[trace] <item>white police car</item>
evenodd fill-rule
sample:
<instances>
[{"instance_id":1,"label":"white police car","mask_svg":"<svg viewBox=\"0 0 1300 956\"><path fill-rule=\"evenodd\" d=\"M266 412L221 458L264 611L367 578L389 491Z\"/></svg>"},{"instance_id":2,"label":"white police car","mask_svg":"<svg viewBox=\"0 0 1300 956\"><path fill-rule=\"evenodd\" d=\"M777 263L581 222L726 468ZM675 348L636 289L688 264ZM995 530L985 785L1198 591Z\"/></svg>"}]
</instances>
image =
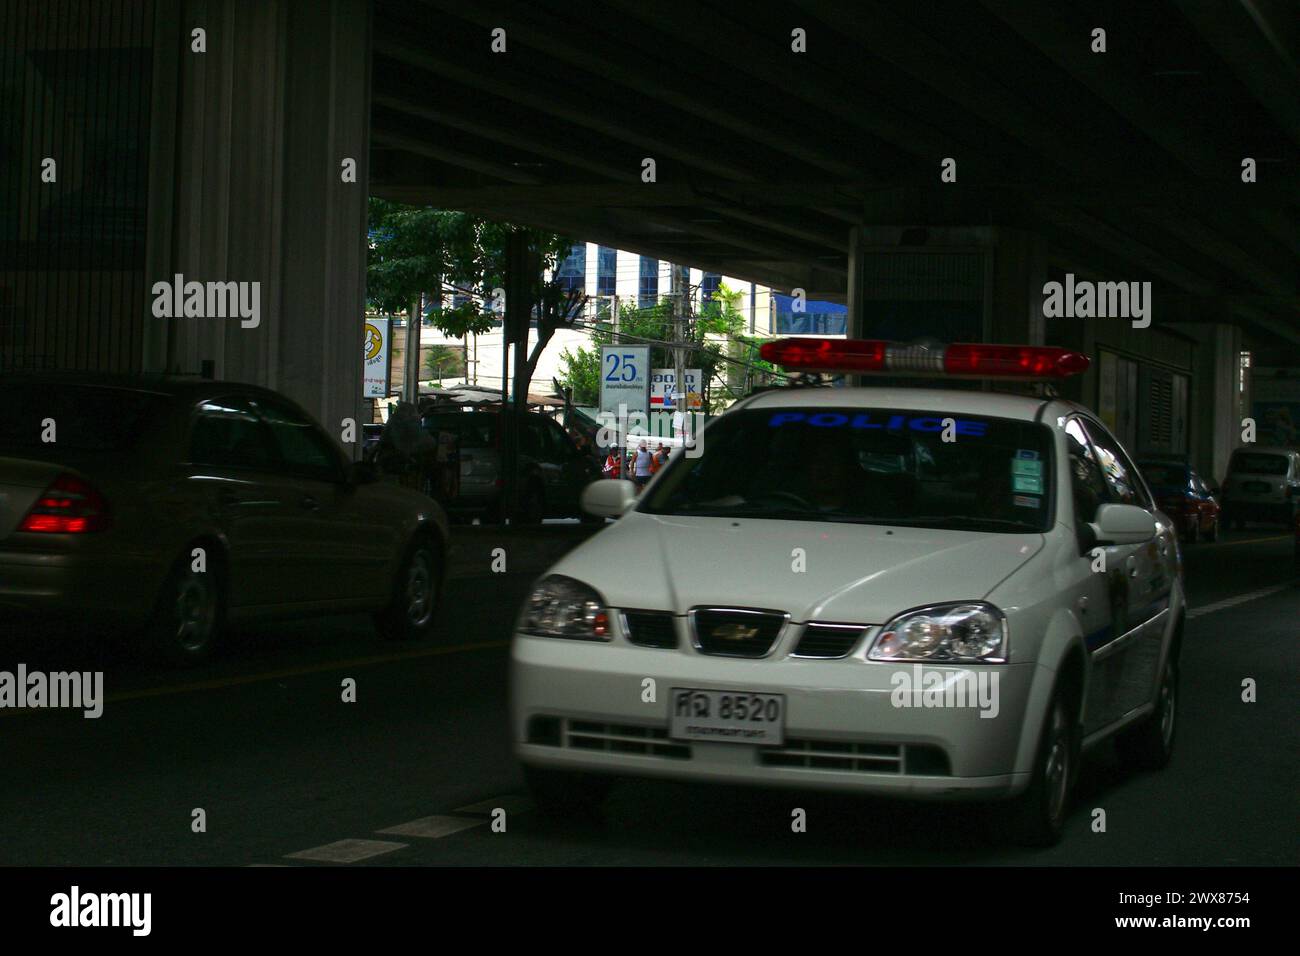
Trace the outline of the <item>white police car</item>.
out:
<instances>
[{"instance_id":1,"label":"white police car","mask_svg":"<svg viewBox=\"0 0 1300 956\"><path fill-rule=\"evenodd\" d=\"M938 798L1002 798L1001 814L1020 842L1043 845L1059 838L1082 749L1113 737L1133 766L1162 767L1172 751L1184 599L1177 539L1123 448L1088 409L1059 399L948 389L790 387L755 394L709 425L697 457L678 456L637 499L629 482L595 481L583 496L588 511L622 518L564 558L538 581L521 613L512 645L512 718L517 754L541 806L576 811L599 803L614 776L650 776ZM1028 379L1060 377L1087 368L1087 356L1043 346L952 345L941 351L856 340L797 339L768 343L763 356L796 371L871 372Z\"/></svg>"}]
</instances>

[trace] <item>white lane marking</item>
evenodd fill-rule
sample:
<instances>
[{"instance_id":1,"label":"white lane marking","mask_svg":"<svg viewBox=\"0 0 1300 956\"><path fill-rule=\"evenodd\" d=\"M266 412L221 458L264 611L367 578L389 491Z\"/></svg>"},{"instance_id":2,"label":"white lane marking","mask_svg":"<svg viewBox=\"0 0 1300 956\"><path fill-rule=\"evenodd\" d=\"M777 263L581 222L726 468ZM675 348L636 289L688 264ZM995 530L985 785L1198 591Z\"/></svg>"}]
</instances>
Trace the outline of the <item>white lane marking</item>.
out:
<instances>
[{"instance_id":1,"label":"white lane marking","mask_svg":"<svg viewBox=\"0 0 1300 956\"><path fill-rule=\"evenodd\" d=\"M452 812L461 813L473 813L487 815L491 815L494 810L498 808L504 809L508 815L515 813L521 813L534 809L534 802L524 794L509 794L498 797L488 799L466 806L457 808Z\"/></svg>"},{"instance_id":2,"label":"white lane marking","mask_svg":"<svg viewBox=\"0 0 1300 956\"><path fill-rule=\"evenodd\" d=\"M485 824L487 820L435 815L376 831L379 834L436 839L467 829Z\"/></svg>"},{"instance_id":3,"label":"white lane marking","mask_svg":"<svg viewBox=\"0 0 1300 956\"><path fill-rule=\"evenodd\" d=\"M1273 587L1250 592L1207 605L1190 609L1187 613L1187 618L1190 619L1275 594L1293 587L1290 583Z\"/></svg>"},{"instance_id":4,"label":"white lane marking","mask_svg":"<svg viewBox=\"0 0 1300 956\"><path fill-rule=\"evenodd\" d=\"M404 848L409 844L387 841L353 839L345 839L318 847L286 855L286 858L311 860L324 862L351 863Z\"/></svg>"}]
</instances>

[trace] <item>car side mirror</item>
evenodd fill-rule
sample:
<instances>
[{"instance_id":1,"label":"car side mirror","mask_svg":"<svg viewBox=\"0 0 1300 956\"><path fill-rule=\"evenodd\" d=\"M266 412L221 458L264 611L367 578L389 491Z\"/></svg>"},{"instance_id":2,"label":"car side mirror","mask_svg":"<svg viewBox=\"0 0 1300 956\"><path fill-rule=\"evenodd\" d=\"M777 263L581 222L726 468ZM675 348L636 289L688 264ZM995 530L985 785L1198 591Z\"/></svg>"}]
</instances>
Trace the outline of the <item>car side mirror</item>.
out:
<instances>
[{"instance_id":1,"label":"car side mirror","mask_svg":"<svg viewBox=\"0 0 1300 956\"><path fill-rule=\"evenodd\" d=\"M349 464L346 471L346 480L349 485L360 485L373 483L379 479L379 472L373 461L361 460Z\"/></svg>"},{"instance_id":2,"label":"car side mirror","mask_svg":"<svg viewBox=\"0 0 1300 956\"><path fill-rule=\"evenodd\" d=\"M586 485L581 495L580 502L582 510L592 515L617 518L623 515L636 501L636 491L633 482L621 479L597 479Z\"/></svg>"},{"instance_id":3,"label":"car side mirror","mask_svg":"<svg viewBox=\"0 0 1300 956\"><path fill-rule=\"evenodd\" d=\"M1156 533L1156 525L1154 517L1143 508L1133 505L1112 503L1102 505L1097 509L1096 521L1089 524L1098 546L1141 544L1152 540Z\"/></svg>"}]
</instances>

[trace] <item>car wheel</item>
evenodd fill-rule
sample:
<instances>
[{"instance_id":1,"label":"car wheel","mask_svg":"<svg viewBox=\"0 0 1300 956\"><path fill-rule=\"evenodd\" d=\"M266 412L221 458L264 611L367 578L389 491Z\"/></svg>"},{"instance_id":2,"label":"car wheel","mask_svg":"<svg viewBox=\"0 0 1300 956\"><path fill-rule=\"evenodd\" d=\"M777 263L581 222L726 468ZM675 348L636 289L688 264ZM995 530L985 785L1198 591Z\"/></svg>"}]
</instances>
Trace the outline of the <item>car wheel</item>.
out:
<instances>
[{"instance_id":1,"label":"car wheel","mask_svg":"<svg viewBox=\"0 0 1300 956\"><path fill-rule=\"evenodd\" d=\"M1195 518L1190 522L1186 535L1187 544L1195 544L1200 542L1200 525L1199 518Z\"/></svg>"},{"instance_id":2,"label":"car wheel","mask_svg":"<svg viewBox=\"0 0 1300 956\"><path fill-rule=\"evenodd\" d=\"M1212 521L1210 529L1207 535L1207 540L1210 542L1216 542L1219 540L1220 524L1220 518L1216 515Z\"/></svg>"},{"instance_id":3,"label":"car wheel","mask_svg":"<svg viewBox=\"0 0 1300 956\"><path fill-rule=\"evenodd\" d=\"M195 572L190 556L186 555L177 561L163 584L152 619L144 635L147 652L174 666L194 666L209 660L218 642L222 629L224 609L223 585L219 570L215 568Z\"/></svg>"},{"instance_id":4,"label":"car wheel","mask_svg":"<svg viewBox=\"0 0 1300 956\"><path fill-rule=\"evenodd\" d=\"M1165 665L1154 711L1138 724L1127 729L1116 737L1116 747L1122 763L1132 770L1155 770L1164 768L1171 756L1175 737L1177 712L1178 662L1172 654Z\"/></svg>"},{"instance_id":5,"label":"car wheel","mask_svg":"<svg viewBox=\"0 0 1300 956\"><path fill-rule=\"evenodd\" d=\"M393 594L390 605L376 617L376 621L381 635L387 639L398 641L414 640L426 636L432 629L441 591L442 579L442 557L436 542L429 535L421 534L413 541L404 558L394 581Z\"/></svg>"},{"instance_id":6,"label":"car wheel","mask_svg":"<svg viewBox=\"0 0 1300 956\"><path fill-rule=\"evenodd\" d=\"M1029 785L1026 790L1013 800L1009 808L998 808L995 812L1008 813L1006 819L1011 838L1020 845L1034 847L1052 846L1059 842L1062 833L1080 757L1079 733L1069 695L1058 687L1049 706L1042 731Z\"/></svg>"},{"instance_id":7,"label":"car wheel","mask_svg":"<svg viewBox=\"0 0 1300 956\"><path fill-rule=\"evenodd\" d=\"M526 785L534 802L540 810L549 815L557 817L589 816L597 813L605 801L613 785L613 777L579 772L546 769L525 765L523 769Z\"/></svg>"}]
</instances>

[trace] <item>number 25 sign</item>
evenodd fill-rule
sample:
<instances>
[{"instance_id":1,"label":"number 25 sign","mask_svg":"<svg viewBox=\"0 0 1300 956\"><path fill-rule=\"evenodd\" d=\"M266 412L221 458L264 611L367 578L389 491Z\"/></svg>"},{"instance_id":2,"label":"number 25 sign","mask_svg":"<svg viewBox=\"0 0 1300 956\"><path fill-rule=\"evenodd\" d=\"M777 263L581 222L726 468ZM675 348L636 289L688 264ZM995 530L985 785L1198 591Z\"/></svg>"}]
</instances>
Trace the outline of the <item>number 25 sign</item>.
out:
<instances>
[{"instance_id":1,"label":"number 25 sign","mask_svg":"<svg viewBox=\"0 0 1300 956\"><path fill-rule=\"evenodd\" d=\"M629 412L647 412L649 407L650 346L605 345L601 349L601 378L600 411L618 415L620 404Z\"/></svg>"}]
</instances>

